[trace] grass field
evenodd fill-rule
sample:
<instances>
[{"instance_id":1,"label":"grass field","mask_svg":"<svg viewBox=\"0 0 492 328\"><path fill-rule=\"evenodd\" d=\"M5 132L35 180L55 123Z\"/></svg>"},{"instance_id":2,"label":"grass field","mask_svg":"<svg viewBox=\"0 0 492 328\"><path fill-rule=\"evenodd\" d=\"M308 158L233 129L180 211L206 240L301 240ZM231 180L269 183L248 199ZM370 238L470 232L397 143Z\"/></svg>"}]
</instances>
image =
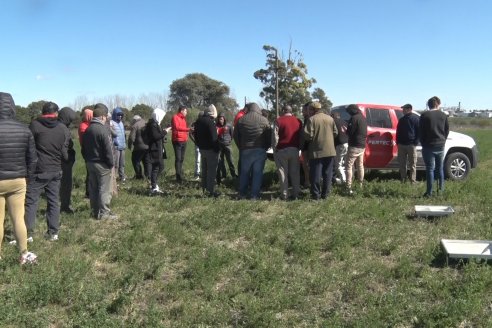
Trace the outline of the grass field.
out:
<instances>
[{"instance_id":1,"label":"grass field","mask_svg":"<svg viewBox=\"0 0 492 328\"><path fill-rule=\"evenodd\" d=\"M423 180L414 186L402 185L394 173L369 174L366 186L353 197L344 197L336 186L328 201L314 202L306 199L290 202L277 201L277 186L273 163L269 162L265 172L266 191L262 201L232 200L234 181L229 180L219 188L225 194L216 200L203 197L197 181L178 185L173 184L174 161L171 144L167 144L166 175L159 184L170 194L162 197L148 197L145 183L129 180L113 200L112 209L120 216L120 220L100 222L89 218L89 202L83 198L85 169L79 155L76 170L73 203L76 215L61 215L60 241L49 242L42 239L45 230L44 203L40 207L34 243L28 245L39 257L39 265L22 267L17 264L17 249L4 242L0 267L0 327L433 327L492 327L492 269L489 263L474 261L446 263L439 239L492 239L491 201L492 187L492 129L467 129L466 133L474 137L479 145L480 155L479 167L462 183L447 182L444 195L427 200L420 197L426 189ZM418 204L452 205L456 212L453 216L437 219L416 218L411 215L413 206ZM188 144L185 172L189 179L193 176L193 145ZM127 173L133 175L128 152Z\"/></svg>"}]
</instances>

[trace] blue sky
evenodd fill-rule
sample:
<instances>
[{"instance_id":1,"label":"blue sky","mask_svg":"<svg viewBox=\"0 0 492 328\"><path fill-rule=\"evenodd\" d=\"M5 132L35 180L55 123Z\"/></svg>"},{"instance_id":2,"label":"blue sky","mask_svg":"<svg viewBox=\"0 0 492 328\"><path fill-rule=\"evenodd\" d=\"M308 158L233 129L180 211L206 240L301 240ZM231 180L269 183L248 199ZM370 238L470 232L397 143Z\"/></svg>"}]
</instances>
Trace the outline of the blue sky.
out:
<instances>
[{"instance_id":1,"label":"blue sky","mask_svg":"<svg viewBox=\"0 0 492 328\"><path fill-rule=\"evenodd\" d=\"M461 106L466 109L492 109L492 37L492 0L408 0L270 1L114 0L1 0L0 21L1 38L0 59L0 91L12 93L17 104L25 106L36 100L51 100L62 106L71 104L78 95L94 99L116 94L137 96L153 92L167 92L172 81L190 73L201 72L228 85L240 104L246 100L258 101L262 85L253 78L253 72L265 65L264 44L274 45L286 55L290 44L303 54L310 76L317 79L316 87L321 87L335 105L358 102L402 105L410 102L418 109L424 109L427 98L438 95L445 106Z\"/></svg>"}]
</instances>

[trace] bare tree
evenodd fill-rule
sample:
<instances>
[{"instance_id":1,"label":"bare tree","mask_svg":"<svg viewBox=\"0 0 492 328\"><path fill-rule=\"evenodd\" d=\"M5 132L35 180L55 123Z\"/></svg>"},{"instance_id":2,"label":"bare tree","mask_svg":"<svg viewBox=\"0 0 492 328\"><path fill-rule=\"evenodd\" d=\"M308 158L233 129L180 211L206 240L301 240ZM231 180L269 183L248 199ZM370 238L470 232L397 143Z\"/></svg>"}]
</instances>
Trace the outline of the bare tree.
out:
<instances>
[{"instance_id":1,"label":"bare tree","mask_svg":"<svg viewBox=\"0 0 492 328\"><path fill-rule=\"evenodd\" d=\"M145 94L141 94L138 98L133 95L126 95L116 94L99 97L94 97L90 99L85 95L76 97L70 105L75 110L81 110L84 106L91 105L98 103L104 103L108 107L110 111L117 107L125 108L129 110L138 104L145 104L153 108L160 108L166 110L168 97L166 92L152 92Z\"/></svg>"},{"instance_id":2,"label":"bare tree","mask_svg":"<svg viewBox=\"0 0 492 328\"><path fill-rule=\"evenodd\" d=\"M77 97L76 97L73 102L69 104L70 107L76 111L79 111L84 107L91 104L87 96L86 95L82 95Z\"/></svg>"},{"instance_id":3,"label":"bare tree","mask_svg":"<svg viewBox=\"0 0 492 328\"><path fill-rule=\"evenodd\" d=\"M168 109L167 108L167 99L168 101L167 93L163 92L162 93L154 92L153 92L145 94L141 94L138 99L138 103L143 104L145 104L153 108L160 108L164 110Z\"/></svg>"}]
</instances>

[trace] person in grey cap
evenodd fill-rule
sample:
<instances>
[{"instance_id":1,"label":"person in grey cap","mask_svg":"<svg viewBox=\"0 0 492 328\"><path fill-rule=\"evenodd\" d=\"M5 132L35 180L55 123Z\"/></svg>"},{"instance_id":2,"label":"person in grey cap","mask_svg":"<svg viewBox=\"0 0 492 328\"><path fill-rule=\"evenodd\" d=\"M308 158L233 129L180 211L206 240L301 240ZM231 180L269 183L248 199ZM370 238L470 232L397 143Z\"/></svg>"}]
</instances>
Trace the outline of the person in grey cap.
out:
<instances>
[{"instance_id":1,"label":"person in grey cap","mask_svg":"<svg viewBox=\"0 0 492 328\"><path fill-rule=\"evenodd\" d=\"M103 104L99 103L95 105L93 112L93 118L89 127L85 132L82 138L82 153L86 161L89 174L89 193L91 212L92 216L98 220L105 219L118 219L117 215L113 214L109 208L112 197L112 170L114 163L111 133L106 124L108 117L108 108Z\"/></svg>"},{"instance_id":2,"label":"person in grey cap","mask_svg":"<svg viewBox=\"0 0 492 328\"><path fill-rule=\"evenodd\" d=\"M145 130L146 122L139 115L135 115L132 121L131 130L128 139L128 149L132 151L131 160L132 158L132 163L135 173L135 179L142 179L145 177L147 180L150 177L147 166L148 156L146 156L148 152L148 146L145 142L143 137L143 133ZM142 162L143 164L143 172L142 169Z\"/></svg>"},{"instance_id":3,"label":"person in grey cap","mask_svg":"<svg viewBox=\"0 0 492 328\"><path fill-rule=\"evenodd\" d=\"M309 160L310 186L311 198L314 200L326 199L329 195L331 191L334 159L336 155L336 152L334 140L338 133L335 123L332 117L322 112L322 107L320 103L316 101L309 105L309 110L312 114L307 121L303 131L304 141L308 143L307 152Z\"/></svg>"},{"instance_id":4,"label":"person in grey cap","mask_svg":"<svg viewBox=\"0 0 492 328\"><path fill-rule=\"evenodd\" d=\"M399 169L401 182L405 182L408 176L411 184L416 182L417 146L419 142L419 116L412 112L412 104L406 104L401 107L403 110L404 116L399 119L396 131L396 141L398 148L398 155Z\"/></svg>"},{"instance_id":5,"label":"person in grey cap","mask_svg":"<svg viewBox=\"0 0 492 328\"><path fill-rule=\"evenodd\" d=\"M202 188L208 197L217 197L221 194L215 190L216 184L215 180L218 164L219 147L217 131L214 120L217 116L217 112L215 107L213 104L204 110L204 115L196 120L193 133L196 143L200 149L201 157L201 182Z\"/></svg>"}]
</instances>

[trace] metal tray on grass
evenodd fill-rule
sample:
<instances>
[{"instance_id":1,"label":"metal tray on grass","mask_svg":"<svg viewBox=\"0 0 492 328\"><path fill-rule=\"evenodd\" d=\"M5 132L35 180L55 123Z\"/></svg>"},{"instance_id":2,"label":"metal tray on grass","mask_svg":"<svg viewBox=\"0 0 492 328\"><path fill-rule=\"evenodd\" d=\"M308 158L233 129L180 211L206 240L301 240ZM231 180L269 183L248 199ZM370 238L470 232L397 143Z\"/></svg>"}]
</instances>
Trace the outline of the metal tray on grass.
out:
<instances>
[{"instance_id":1,"label":"metal tray on grass","mask_svg":"<svg viewBox=\"0 0 492 328\"><path fill-rule=\"evenodd\" d=\"M447 254L447 258L467 258L488 259L492 259L491 246L492 248L492 241L482 240L460 240L442 239L441 244Z\"/></svg>"},{"instance_id":2,"label":"metal tray on grass","mask_svg":"<svg viewBox=\"0 0 492 328\"><path fill-rule=\"evenodd\" d=\"M415 205L415 215L420 216L445 216L455 213L454 209L450 206L445 206L425 205Z\"/></svg>"}]
</instances>

